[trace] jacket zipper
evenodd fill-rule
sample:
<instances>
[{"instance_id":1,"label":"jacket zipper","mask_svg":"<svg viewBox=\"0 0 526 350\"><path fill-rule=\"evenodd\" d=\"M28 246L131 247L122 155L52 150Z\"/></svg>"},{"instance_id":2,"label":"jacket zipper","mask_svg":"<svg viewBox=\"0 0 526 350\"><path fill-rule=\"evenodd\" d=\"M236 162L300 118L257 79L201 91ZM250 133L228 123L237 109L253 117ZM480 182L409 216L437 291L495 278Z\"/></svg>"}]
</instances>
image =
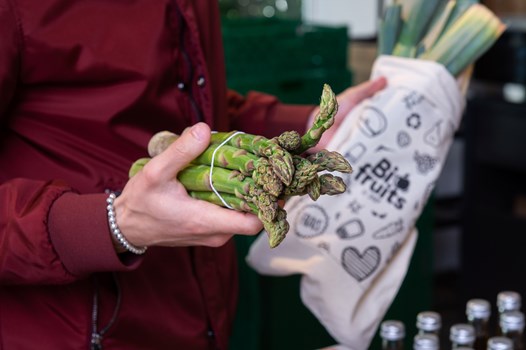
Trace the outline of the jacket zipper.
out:
<instances>
[{"instance_id":1,"label":"jacket zipper","mask_svg":"<svg viewBox=\"0 0 526 350\"><path fill-rule=\"evenodd\" d=\"M111 318L107 325L102 329L98 332L99 296L99 285L97 276L94 277L94 289L92 313L92 331L90 343L90 350L103 350L102 343L103 337L115 322L119 311L120 310L122 297L121 296L121 290L119 282L115 272L112 276L115 283L117 294L117 299L115 308Z\"/></svg>"},{"instance_id":2,"label":"jacket zipper","mask_svg":"<svg viewBox=\"0 0 526 350\"><path fill-rule=\"evenodd\" d=\"M212 326L210 315L207 308L205 307L206 310L207 326L208 327L206 335L209 343L209 350L218 350L216 335L214 330ZM196 265L195 248L189 249L189 253L191 261L192 274L197 280L198 276L196 270ZM203 299L206 298L200 286L200 294Z\"/></svg>"},{"instance_id":3,"label":"jacket zipper","mask_svg":"<svg viewBox=\"0 0 526 350\"><path fill-rule=\"evenodd\" d=\"M187 85L187 92L191 107L193 109L198 122L204 121L202 113L197 104L193 95L193 85L192 81L193 77L193 65L185 46L184 40L185 38L185 31L186 27L184 18L178 5L176 1L173 1L175 9L179 24L179 38L181 53L186 64L188 74L190 78L190 81Z\"/></svg>"}]
</instances>

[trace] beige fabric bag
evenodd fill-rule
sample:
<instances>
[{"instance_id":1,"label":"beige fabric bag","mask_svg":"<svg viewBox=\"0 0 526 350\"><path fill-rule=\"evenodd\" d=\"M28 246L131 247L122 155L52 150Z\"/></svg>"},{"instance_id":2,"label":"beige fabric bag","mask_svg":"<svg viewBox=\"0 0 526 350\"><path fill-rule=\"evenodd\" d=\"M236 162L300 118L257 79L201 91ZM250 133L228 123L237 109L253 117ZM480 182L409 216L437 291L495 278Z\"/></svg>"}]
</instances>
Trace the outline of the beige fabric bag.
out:
<instances>
[{"instance_id":1,"label":"beige fabric bag","mask_svg":"<svg viewBox=\"0 0 526 350\"><path fill-rule=\"evenodd\" d=\"M323 196L314 203L308 196L294 198L287 202L285 207L291 227L287 237L279 247L270 250L266 236L260 236L252 246L247 259L248 263L261 274L280 276L299 273L303 275L301 283L301 298L306 305L339 343L353 350L367 349L387 309L396 295L406 273L417 237L415 224L438 178L462 115L464 99L459 82L452 77L443 66L433 62L381 55L375 62L372 77L385 76L388 80L388 87L354 109L341 126L327 149L343 153L355 170L345 178L348 188L346 193L334 197Z\"/></svg>"}]
</instances>

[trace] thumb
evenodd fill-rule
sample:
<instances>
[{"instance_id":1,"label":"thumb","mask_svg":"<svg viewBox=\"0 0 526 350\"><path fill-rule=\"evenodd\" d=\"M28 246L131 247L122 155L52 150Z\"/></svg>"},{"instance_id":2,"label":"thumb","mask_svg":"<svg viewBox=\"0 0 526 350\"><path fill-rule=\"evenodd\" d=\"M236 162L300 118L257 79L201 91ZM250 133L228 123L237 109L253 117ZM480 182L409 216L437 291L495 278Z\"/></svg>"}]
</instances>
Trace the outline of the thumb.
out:
<instances>
[{"instance_id":1,"label":"thumb","mask_svg":"<svg viewBox=\"0 0 526 350\"><path fill-rule=\"evenodd\" d=\"M209 145L211 130L205 123L198 123L187 130L163 152L152 159L150 169L156 174L158 179L171 179L182 169L198 156L205 151Z\"/></svg>"}]
</instances>

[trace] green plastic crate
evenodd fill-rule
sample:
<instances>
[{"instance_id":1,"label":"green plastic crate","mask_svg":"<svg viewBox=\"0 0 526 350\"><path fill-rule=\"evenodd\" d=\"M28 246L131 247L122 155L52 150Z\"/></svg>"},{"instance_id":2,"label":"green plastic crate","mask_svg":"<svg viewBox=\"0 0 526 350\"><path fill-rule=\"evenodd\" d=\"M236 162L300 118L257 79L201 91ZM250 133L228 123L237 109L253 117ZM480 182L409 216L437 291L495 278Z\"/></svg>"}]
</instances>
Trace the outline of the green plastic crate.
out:
<instances>
[{"instance_id":1,"label":"green plastic crate","mask_svg":"<svg viewBox=\"0 0 526 350\"><path fill-rule=\"evenodd\" d=\"M261 76L268 75L275 76L292 71L297 72L319 68L335 70L347 69L347 53L348 44L347 27L343 26L335 27L329 27L306 25L294 20L256 18L250 19L243 18L241 19L223 19L222 30L227 75L228 79L238 79L247 76Z\"/></svg>"},{"instance_id":2,"label":"green plastic crate","mask_svg":"<svg viewBox=\"0 0 526 350\"><path fill-rule=\"evenodd\" d=\"M278 97L283 103L298 104L317 104L320 98L323 86L325 83L329 84L335 93L339 93L352 84L352 72L345 69L338 70L318 69L300 71L291 71L278 75L269 74L263 77L259 76L252 76L228 80L228 87L242 94L245 94L250 91L258 91L268 93Z\"/></svg>"},{"instance_id":3,"label":"green plastic crate","mask_svg":"<svg viewBox=\"0 0 526 350\"><path fill-rule=\"evenodd\" d=\"M304 44L303 42L307 69L315 68L346 69L348 62L348 47L349 45L348 30L346 26L337 26L333 27L323 26L304 25L301 28Z\"/></svg>"}]
</instances>

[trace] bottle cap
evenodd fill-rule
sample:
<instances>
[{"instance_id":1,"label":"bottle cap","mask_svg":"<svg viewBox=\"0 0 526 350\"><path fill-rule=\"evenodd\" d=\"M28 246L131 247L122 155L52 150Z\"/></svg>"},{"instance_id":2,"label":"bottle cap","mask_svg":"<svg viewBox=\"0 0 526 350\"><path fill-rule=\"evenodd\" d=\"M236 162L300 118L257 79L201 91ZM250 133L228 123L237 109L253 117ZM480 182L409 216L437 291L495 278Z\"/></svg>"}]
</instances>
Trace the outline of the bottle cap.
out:
<instances>
[{"instance_id":1,"label":"bottle cap","mask_svg":"<svg viewBox=\"0 0 526 350\"><path fill-rule=\"evenodd\" d=\"M499 312L512 311L520 310L521 306L521 296L519 293L512 291L502 291L497 296L497 307Z\"/></svg>"},{"instance_id":2,"label":"bottle cap","mask_svg":"<svg viewBox=\"0 0 526 350\"><path fill-rule=\"evenodd\" d=\"M504 337L493 337L489 339L488 340L487 345L487 349L490 350L513 350L513 343L511 339Z\"/></svg>"},{"instance_id":3,"label":"bottle cap","mask_svg":"<svg viewBox=\"0 0 526 350\"><path fill-rule=\"evenodd\" d=\"M471 345L475 339L475 332L474 327L468 324L454 324L450 329L450 340L457 344L462 344L466 345L467 344Z\"/></svg>"},{"instance_id":4,"label":"bottle cap","mask_svg":"<svg viewBox=\"0 0 526 350\"><path fill-rule=\"evenodd\" d=\"M393 320L389 320L382 322L380 335L383 339L390 340L394 341L403 339L405 336L405 327L403 323L399 321Z\"/></svg>"},{"instance_id":5,"label":"bottle cap","mask_svg":"<svg viewBox=\"0 0 526 350\"><path fill-rule=\"evenodd\" d=\"M416 335L414 338L413 345L413 349L416 350L438 350L439 348L439 337L434 334L419 334L421 335Z\"/></svg>"},{"instance_id":6,"label":"bottle cap","mask_svg":"<svg viewBox=\"0 0 526 350\"><path fill-rule=\"evenodd\" d=\"M421 330L432 332L437 331L441 328L441 316L437 312L429 311L426 311L418 313L417 318L416 327Z\"/></svg>"},{"instance_id":7,"label":"bottle cap","mask_svg":"<svg viewBox=\"0 0 526 350\"><path fill-rule=\"evenodd\" d=\"M525 324L524 314L520 311L508 311L501 314L499 322L500 328L504 331L523 331Z\"/></svg>"},{"instance_id":8,"label":"bottle cap","mask_svg":"<svg viewBox=\"0 0 526 350\"><path fill-rule=\"evenodd\" d=\"M483 319L488 320L491 314L491 307L490 303L486 300L482 299L472 299L467 302L466 309L466 313L468 320L479 319Z\"/></svg>"}]
</instances>

